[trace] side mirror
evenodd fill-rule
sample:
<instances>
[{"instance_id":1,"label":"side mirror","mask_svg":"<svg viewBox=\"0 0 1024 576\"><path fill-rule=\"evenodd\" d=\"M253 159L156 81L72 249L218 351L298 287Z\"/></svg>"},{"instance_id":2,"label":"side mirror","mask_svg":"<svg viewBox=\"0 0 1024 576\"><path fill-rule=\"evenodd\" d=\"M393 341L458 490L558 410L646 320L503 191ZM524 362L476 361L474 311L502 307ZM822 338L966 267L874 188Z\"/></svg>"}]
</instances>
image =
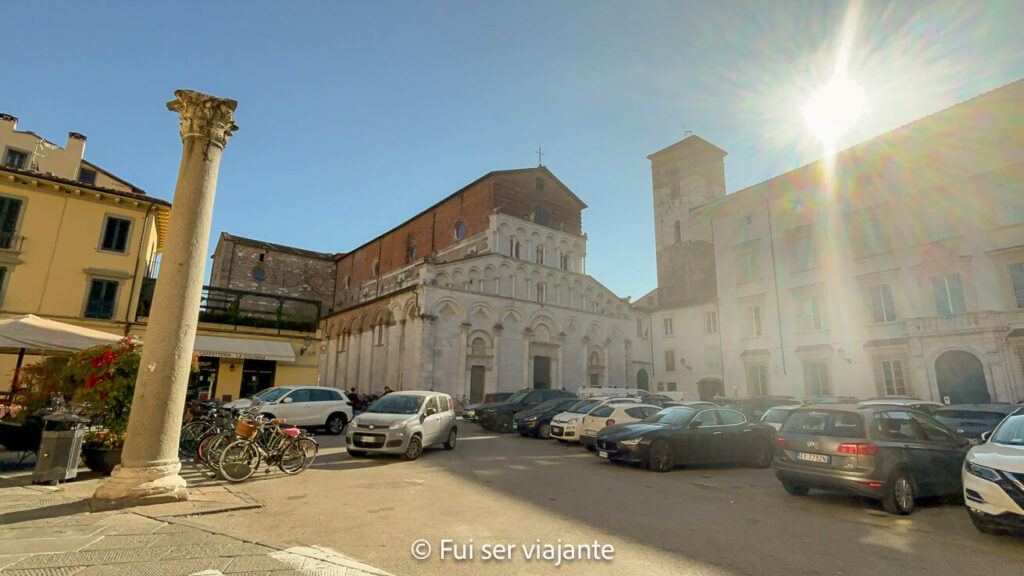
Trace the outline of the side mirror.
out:
<instances>
[{"instance_id":1,"label":"side mirror","mask_svg":"<svg viewBox=\"0 0 1024 576\"><path fill-rule=\"evenodd\" d=\"M987 442L991 436L993 431L989 430L991 431L986 431L982 433L980 437L982 442Z\"/></svg>"},{"instance_id":2,"label":"side mirror","mask_svg":"<svg viewBox=\"0 0 1024 576\"><path fill-rule=\"evenodd\" d=\"M700 427L702 423L698 420L694 420L692 421L691 421L688 427L692 430L692 429L696 429Z\"/></svg>"},{"instance_id":3,"label":"side mirror","mask_svg":"<svg viewBox=\"0 0 1024 576\"><path fill-rule=\"evenodd\" d=\"M428 416L433 415L437 413L436 409L431 407L432 408L427 408L424 412L424 416Z\"/></svg>"},{"instance_id":4,"label":"side mirror","mask_svg":"<svg viewBox=\"0 0 1024 576\"><path fill-rule=\"evenodd\" d=\"M287 397L282 400L282 403L287 404L294 402L292 401L294 400L290 397Z\"/></svg>"}]
</instances>

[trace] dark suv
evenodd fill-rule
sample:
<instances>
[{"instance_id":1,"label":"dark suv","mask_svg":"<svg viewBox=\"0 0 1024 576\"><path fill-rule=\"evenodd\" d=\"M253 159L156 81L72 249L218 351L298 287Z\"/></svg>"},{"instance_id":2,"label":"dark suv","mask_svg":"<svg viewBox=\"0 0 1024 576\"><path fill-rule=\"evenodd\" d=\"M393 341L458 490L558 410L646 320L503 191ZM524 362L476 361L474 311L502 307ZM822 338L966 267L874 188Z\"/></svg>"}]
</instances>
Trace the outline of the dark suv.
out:
<instances>
[{"instance_id":1,"label":"dark suv","mask_svg":"<svg viewBox=\"0 0 1024 576\"><path fill-rule=\"evenodd\" d=\"M494 430L503 433L507 433L512 431L513 418L516 413L540 404L546 401L558 398L573 398L575 394L562 390L540 389L523 389L513 394L507 401L482 405L476 411L476 418L478 423L485 428Z\"/></svg>"},{"instance_id":2,"label":"dark suv","mask_svg":"<svg viewBox=\"0 0 1024 576\"><path fill-rule=\"evenodd\" d=\"M812 488L848 492L880 500L887 512L908 515L914 508L914 499L919 496L958 494L962 488L960 470L970 444L927 414L900 406L875 405L871 406L830 404L797 408L791 411L778 434L775 465L777 477L789 494L804 495Z\"/></svg>"}]
</instances>

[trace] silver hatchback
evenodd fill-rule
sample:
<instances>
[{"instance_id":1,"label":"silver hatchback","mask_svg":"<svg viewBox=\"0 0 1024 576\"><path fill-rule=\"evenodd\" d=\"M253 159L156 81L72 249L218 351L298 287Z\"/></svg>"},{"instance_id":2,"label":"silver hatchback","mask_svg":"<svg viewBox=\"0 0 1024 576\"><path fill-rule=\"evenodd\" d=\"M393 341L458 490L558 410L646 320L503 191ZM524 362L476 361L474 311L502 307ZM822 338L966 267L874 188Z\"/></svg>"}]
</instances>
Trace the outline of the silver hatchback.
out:
<instances>
[{"instance_id":1,"label":"silver hatchback","mask_svg":"<svg viewBox=\"0 0 1024 576\"><path fill-rule=\"evenodd\" d=\"M347 432L346 438L347 452L354 457L361 457L371 453L399 454L403 459L412 460L418 458L425 447L441 444L448 450L454 449L458 432L453 399L447 394L428 391L404 391L387 394L375 402L364 412L355 417Z\"/></svg>"}]
</instances>

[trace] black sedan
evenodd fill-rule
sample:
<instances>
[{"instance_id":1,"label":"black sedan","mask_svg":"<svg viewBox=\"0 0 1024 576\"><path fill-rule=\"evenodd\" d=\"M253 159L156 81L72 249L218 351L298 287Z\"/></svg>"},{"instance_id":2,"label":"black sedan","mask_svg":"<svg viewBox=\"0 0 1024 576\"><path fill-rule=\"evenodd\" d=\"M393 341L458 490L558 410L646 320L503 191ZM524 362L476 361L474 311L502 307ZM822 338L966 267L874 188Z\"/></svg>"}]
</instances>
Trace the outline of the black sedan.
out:
<instances>
[{"instance_id":1,"label":"black sedan","mask_svg":"<svg viewBox=\"0 0 1024 576\"><path fill-rule=\"evenodd\" d=\"M581 400L575 397L568 397L549 400L531 408L516 413L513 418L513 429L524 436L531 436L548 440L551 436L551 420L556 415L569 410L578 404L583 405L593 402L589 400Z\"/></svg>"},{"instance_id":2,"label":"black sedan","mask_svg":"<svg viewBox=\"0 0 1024 576\"><path fill-rule=\"evenodd\" d=\"M714 463L741 463L763 468L770 465L773 457L776 432L771 426L757 422L750 422L741 412L723 408L707 408L678 406L666 408L640 422L614 425L605 428L597 434L598 456L614 461L645 465L652 471L667 472L678 465Z\"/></svg>"},{"instance_id":3,"label":"black sedan","mask_svg":"<svg viewBox=\"0 0 1024 576\"><path fill-rule=\"evenodd\" d=\"M973 444L979 444L982 433L994 430L1004 418L1016 410L1018 406L1007 403L1002 404L964 404L944 406L935 410L933 417L944 425L953 430L960 436L967 439Z\"/></svg>"}]
</instances>

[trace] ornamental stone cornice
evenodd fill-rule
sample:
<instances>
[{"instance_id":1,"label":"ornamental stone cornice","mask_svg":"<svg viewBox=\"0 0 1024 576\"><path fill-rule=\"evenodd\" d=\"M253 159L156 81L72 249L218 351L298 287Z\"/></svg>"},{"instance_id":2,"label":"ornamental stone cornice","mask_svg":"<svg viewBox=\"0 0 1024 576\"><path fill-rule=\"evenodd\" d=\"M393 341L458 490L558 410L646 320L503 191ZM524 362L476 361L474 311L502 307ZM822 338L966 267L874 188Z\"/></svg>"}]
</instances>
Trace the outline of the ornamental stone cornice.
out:
<instances>
[{"instance_id":1,"label":"ornamental stone cornice","mask_svg":"<svg viewBox=\"0 0 1024 576\"><path fill-rule=\"evenodd\" d=\"M219 98L190 90L175 90L176 99L167 103L167 108L180 114L181 123L180 134L183 140L189 137L196 137L206 139L223 149L226 145L228 139L238 127L234 122L233 113L237 105L237 101L230 99Z\"/></svg>"}]
</instances>

